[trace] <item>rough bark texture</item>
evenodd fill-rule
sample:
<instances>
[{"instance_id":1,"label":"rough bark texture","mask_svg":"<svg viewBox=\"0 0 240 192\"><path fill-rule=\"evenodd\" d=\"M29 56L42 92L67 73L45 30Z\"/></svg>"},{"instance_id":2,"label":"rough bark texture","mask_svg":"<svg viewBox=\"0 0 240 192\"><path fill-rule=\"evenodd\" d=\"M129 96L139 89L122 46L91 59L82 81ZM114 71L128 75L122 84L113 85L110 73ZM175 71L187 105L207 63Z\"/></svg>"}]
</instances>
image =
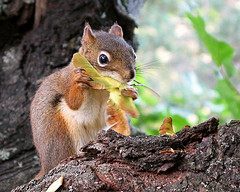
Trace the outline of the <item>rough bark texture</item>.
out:
<instances>
[{"instance_id":1,"label":"rough bark texture","mask_svg":"<svg viewBox=\"0 0 240 192\"><path fill-rule=\"evenodd\" d=\"M97 140L84 146L80 155L68 158L47 174L38 180L33 180L27 184L16 188L14 191L18 192L23 191L43 191L47 189L49 185L62 175L64 175L64 182L59 191L219 191L240 191L240 161L239 163L240 155L240 121L232 121L228 124L221 124L218 130L218 120L213 118L192 128L186 128L177 133L175 137L161 136L147 136L127 137L119 134L111 130L99 132Z\"/></svg>"},{"instance_id":2,"label":"rough bark texture","mask_svg":"<svg viewBox=\"0 0 240 192\"><path fill-rule=\"evenodd\" d=\"M137 0L130 3L117 0L112 1L98 0L48 0L46 13L45 17L40 16L40 23L38 27L33 29L34 21L34 15L35 9L35 0L5 0L0 2L0 182L0 191L9 191L16 186L27 182L35 176L39 170L39 160L36 154L32 141L32 137L29 118L29 111L30 103L35 92L44 77L64 66L71 60L72 54L78 51L85 21L88 21L95 30L101 29L106 30L116 21L122 26L124 33L124 38L136 48L137 44L134 40L134 35L133 31L136 26L136 22L131 15L137 16L144 1L142 0L140 4L136 4ZM130 12L134 9L134 13ZM44 10L39 13L45 12Z\"/></svg>"}]
</instances>

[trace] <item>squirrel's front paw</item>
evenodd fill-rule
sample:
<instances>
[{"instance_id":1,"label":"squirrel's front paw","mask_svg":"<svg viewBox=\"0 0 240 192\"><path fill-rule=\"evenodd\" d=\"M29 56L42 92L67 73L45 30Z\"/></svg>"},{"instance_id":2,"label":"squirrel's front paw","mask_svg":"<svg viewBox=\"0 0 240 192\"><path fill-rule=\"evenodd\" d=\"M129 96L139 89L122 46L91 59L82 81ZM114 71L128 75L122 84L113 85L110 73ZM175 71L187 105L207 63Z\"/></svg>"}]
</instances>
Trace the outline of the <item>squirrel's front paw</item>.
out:
<instances>
[{"instance_id":1,"label":"squirrel's front paw","mask_svg":"<svg viewBox=\"0 0 240 192\"><path fill-rule=\"evenodd\" d=\"M74 70L75 74L75 81L83 87L91 87L90 82L94 80L86 74L86 70L81 68L77 68Z\"/></svg>"},{"instance_id":2,"label":"squirrel's front paw","mask_svg":"<svg viewBox=\"0 0 240 192\"><path fill-rule=\"evenodd\" d=\"M125 96L132 97L133 99L134 100L138 98L138 95L137 88L132 87L130 88L126 88L121 90L121 94Z\"/></svg>"}]
</instances>

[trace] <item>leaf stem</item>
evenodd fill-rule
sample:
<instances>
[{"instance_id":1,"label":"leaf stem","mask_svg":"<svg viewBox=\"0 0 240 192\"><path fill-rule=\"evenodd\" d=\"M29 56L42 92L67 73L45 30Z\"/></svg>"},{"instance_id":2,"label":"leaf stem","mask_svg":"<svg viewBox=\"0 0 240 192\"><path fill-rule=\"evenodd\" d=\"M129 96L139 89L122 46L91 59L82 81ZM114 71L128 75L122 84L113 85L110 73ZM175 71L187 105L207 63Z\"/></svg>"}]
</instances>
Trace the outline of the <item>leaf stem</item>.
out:
<instances>
[{"instance_id":1,"label":"leaf stem","mask_svg":"<svg viewBox=\"0 0 240 192\"><path fill-rule=\"evenodd\" d=\"M139 81L135 80L134 81L139 84L133 84L130 86L141 86L146 88L153 92L158 98L162 98L161 97L156 91L149 87L140 83Z\"/></svg>"}]
</instances>

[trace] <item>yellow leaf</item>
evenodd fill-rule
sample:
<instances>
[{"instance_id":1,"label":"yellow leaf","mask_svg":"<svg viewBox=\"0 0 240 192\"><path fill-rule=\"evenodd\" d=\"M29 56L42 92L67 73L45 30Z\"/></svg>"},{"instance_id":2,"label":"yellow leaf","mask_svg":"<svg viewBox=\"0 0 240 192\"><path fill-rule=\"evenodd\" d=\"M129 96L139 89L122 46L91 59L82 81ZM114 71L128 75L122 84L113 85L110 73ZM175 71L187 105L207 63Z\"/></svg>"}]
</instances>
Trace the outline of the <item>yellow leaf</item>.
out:
<instances>
[{"instance_id":1,"label":"yellow leaf","mask_svg":"<svg viewBox=\"0 0 240 192\"><path fill-rule=\"evenodd\" d=\"M119 89L113 88L115 89L107 89L110 93L110 102L112 105L116 105L118 109L119 108L121 109L130 116L136 118L140 115L139 114L137 110L135 104L134 106L133 99L131 97L127 97L122 95Z\"/></svg>"},{"instance_id":2,"label":"yellow leaf","mask_svg":"<svg viewBox=\"0 0 240 192\"><path fill-rule=\"evenodd\" d=\"M86 70L87 74L91 77L101 77L102 75L89 63L87 59L78 53L76 53L73 55L73 59L72 59L74 67L77 68L79 67L85 70Z\"/></svg>"},{"instance_id":3,"label":"yellow leaf","mask_svg":"<svg viewBox=\"0 0 240 192\"><path fill-rule=\"evenodd\" d=\"M110 77L106 77L101 75L88 61L87 59L78 53L75 53L72 60L73 62L74 67L79 68L77 67L84 69L86 74L94 80L89 82L93 89L105 89L110 92L110 103L111 103L124 111L130 116L135 118L139 116L139 114L133 102L133 98L124 96L121 94L121 90L126 88L130 88L130 86L126 84L123 84L117 80Z\"/></svg>"}]
</instances>

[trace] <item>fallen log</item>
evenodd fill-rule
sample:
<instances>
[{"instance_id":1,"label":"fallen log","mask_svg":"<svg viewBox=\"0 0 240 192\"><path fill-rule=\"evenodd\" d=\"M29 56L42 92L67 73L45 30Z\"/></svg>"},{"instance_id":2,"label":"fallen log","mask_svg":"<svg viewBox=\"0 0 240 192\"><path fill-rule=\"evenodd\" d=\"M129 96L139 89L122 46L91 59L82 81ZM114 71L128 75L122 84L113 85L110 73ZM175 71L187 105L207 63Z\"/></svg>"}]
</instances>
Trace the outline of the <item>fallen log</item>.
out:
<instances>
[{"instance_id":1,"label":"fallen log","mask_svg":"<svg viewBox=\"0 0 240 192\"><path fill-rule=\"evenodd\" d=\"M33 180L26 184L11 190L16 192L25 191L46 191L51 184L60 177L64 175L64 181L59 191L239 191L240 187L239 173L240 163L240 121L232 121L228 124L223 124L218 127L218 119L212 118L207 121L193 127L186 127L179 132L173 137L169 137L165 135L155 136L144 136L128 137L117 133L111 130L99 132L97 140L89 143L82 148L82 153L68 158L63 161L46 175L37 180Z\"/></svg>"}]
</instances>

